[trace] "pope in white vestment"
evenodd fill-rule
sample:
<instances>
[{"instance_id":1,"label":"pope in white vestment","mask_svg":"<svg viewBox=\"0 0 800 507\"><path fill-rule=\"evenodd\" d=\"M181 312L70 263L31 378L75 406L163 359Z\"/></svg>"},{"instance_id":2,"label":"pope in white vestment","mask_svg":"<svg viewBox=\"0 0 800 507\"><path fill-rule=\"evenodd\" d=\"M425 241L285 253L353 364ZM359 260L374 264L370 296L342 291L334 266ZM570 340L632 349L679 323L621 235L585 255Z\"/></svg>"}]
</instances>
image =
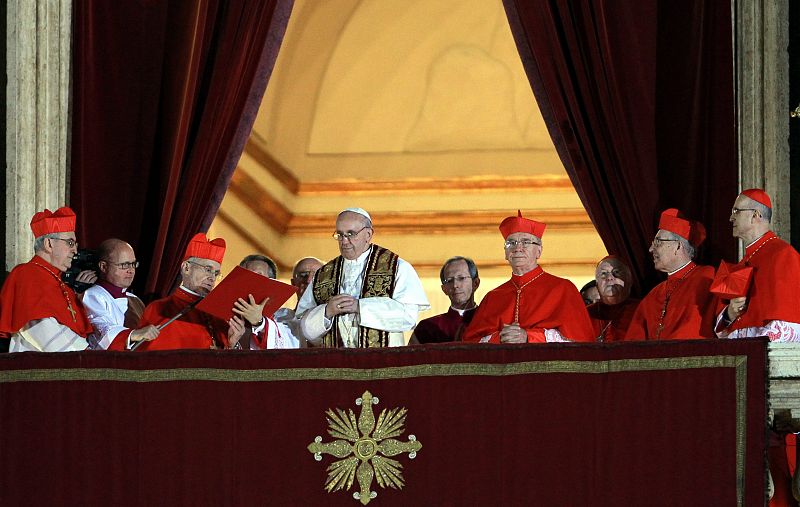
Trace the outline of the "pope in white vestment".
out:
<instances>
[{"instance_id":1,"label":"pope in white vestment","mask_svg":"<svg viewBox=\"0 0 800 507\"><path fill-rule=\"evenodd\" d=\"M373 347L405 345L404 332L413 330L418 320L418 313L430 307L420 280L412 266L389 251L371 243L372 224L370 215L361 208L349 208L338 214L334 238L338 241L341 255L318 270L312 283L302 295L296 313L300 317L301 331L310 344L316 346Z\"/></svg>"}]
</instances>

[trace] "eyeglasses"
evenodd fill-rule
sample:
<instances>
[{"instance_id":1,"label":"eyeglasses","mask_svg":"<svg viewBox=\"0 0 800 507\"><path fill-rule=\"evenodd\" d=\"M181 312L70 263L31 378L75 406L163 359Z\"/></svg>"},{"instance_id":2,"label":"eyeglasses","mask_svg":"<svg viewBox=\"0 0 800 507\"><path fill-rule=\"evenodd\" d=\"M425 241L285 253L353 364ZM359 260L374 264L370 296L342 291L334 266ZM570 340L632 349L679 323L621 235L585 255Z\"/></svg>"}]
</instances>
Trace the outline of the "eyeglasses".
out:
<instances>
[{"instance_id":1,"label":"eyeglasses","mask_svg":"<svg viewBox=\"0 0 800 507\"><path fill-rule=\"evenodd\" d=\"M622 272L616 269L612 271L602 271L598 273L597 274L597 278L601 279L614 278L621 278L622 276Z\"/></svg>"},{"instance_id":2,"label":"eyeglasses","mask_svg":"<svg viewBox=\"0 0 800 507\"><path fill-rule=\"evenodd\" d=\"M212 267L201 264L191 261L187 261L188 263L199 267L203 269L203 270L208 276L212 276L215 278L219 278L222 272L218 270L214 270Z\"/></svg>"},{"instance_id":3,"label":"eyeglasses","mask_svg":"<svg viewBox=\"0 0 800 507\"><path fill-rule=\"evenodd\" d=\"M72 239L71 238L67 239L56 237L51 237L48 239L53 239L63 241L66 243L69 248L77 247L78 246L78 242L76 240Z\"/></svg>"},{"instance_id":4,"label":"eyeglasses","mask_svg":"<svg viewBox=\"0 0 800 507\"><path fill-rule=\"evenodd\" d=\"M733 207L731 211L731 215L737 214L743 211L757 211L759 210L747 208L739 208Z\"/></svg>"},{"instance_id":5,"label":"eyeglasses","mask_svg":"<svg viewBox=\"0 0 800 507\"><path fill-rule=\"evenodd\" d=\"M338 232L333 233L332 237L337 241L341 241L344 239L350 240L359 234L370 226L366 226L358 231Z\"/></svg>"},{"instance_id":6,"label":"eyeglasses","mask_svg":"<svg viewBox=\"0 0 800 507\"><path fill-rule=\"evenodd\" d=\"M506 249L512 249L520 245L525 247L529 247L534 245L541 246L541 243L528 239L521 240L507 240L503 243Z\"/></svg>"},{"instance_id":7,"label":"eyeglasses","mask_svg":"<svg viewBox=\"0 0 800 507\"><path fill-rule=\"evenodd\" d=\"M137 269L140 265L139 261L126 262L118 263L114 263L107 260L104 260L107 264L115 266L123 270L133 269Z\"/></svg>"},{"instance_id":8,"label":"eyeglasses","mask_svg":"<svg viewBox=\"0 0 800 507\"><path fill-rule=\"evenodd\" d=\"M298 279L305 279L307 278L315 272L311 271L302 271L296 273L293 278Z\"/></svg>"},{"instance_id":9,"label":"eyeglasses","mask_svg":"<svg viewBox=\"0 0 800 507\"><path fill-rule=\"evenodd\" d=\"M460 283L473 279L469 276L456 276L458 277L445 278L442 282L443 285L449 285L453 284L456 282Z\"/></svg>"},{"instance_id":10,"label":"eyeglasses","mask_svg":"<svg viewBox=\"0 0 800 507\"><path fill-rule=\"evenodd\" d=\"M656 236L653 240L651 244L651 246L660 246L668 242L676 242L679 240L673 239L660 238Z\"/></svg>"}]
</instances>

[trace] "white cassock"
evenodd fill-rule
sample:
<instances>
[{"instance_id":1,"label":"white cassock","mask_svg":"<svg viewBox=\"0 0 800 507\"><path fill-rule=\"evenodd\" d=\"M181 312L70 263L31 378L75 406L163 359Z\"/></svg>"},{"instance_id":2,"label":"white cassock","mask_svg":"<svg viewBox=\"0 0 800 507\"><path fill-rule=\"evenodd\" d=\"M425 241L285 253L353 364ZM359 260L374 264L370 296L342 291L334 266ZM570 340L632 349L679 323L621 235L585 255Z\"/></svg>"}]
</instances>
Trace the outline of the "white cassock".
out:
<instances>
[{"instance_id":1,"label":"white cassock","mask_svg":"<svg viewBox=\"0 0 800 507\"><path fill-rule=\"evenodd\" d=\"M275 319L268 318L264 318L261 324L252 330L253 334L261 336L266 332L266 346L262 348L253 337L250 341L250 350L283 349L301 348L300 341L294 336L289 328L282 322L277 321L278 312L275 312Z\"/></svg>"},{"instance_id":2,"label":"white cassock","mask_svg":"<svg viewBox=\"0 0 800 507\"><path fill-rule=\"evenodd\" d=\"M359 300L359 310L357 314L341 314L338 320L338 329L345 347L355 347L357 343L359 326L362 326L389 332L389 346L401 346L406 344L403 332L413 330L418 320L419 312L427 310L430 306L418 275L412 266L402 259L398 259L394 291L391 297L372 297ZM325 318L325 304L317 305L314 298L312 282L303 294L297 307L296 314L300 317L301 331L305 338L313 345L319 345L323 335L331 329L333 319ZM371 248L354 260L344 259L342 277L338 293L359 298L362 291L366 265Z\"/></svg>"},{"instance_id":3,"label":"white cassock","mask_svg":"<svg viewBox=\"0 0 800 507\"><path fill-rule=\"evenodd\" d=\"M132 293L125 291L126 297L120 298L115 298L104 288L99 285L94 285L84 292L82 301L86 310L87 316L94 328L94 332L87 338L90 349L97 349L106 350L120 332L127 329L124 325L126 313L128 309L129 297L137 298ZM129 342L126 347L130 348Z\"/></svg>"},{"instance_id":4,"label":"white cassock","mask_svg":"<svg viewBox=\"0 0 800 507\"><path fill-rule=\"evenodd\" d=\"M280 332L286 342L290 345L285 348L303 348L307 347L306 339L302 336L300 319L296 315L294 310L287 308L279 308L275 313L273 317L277 324Z\"/></svg>"}]
</instances>

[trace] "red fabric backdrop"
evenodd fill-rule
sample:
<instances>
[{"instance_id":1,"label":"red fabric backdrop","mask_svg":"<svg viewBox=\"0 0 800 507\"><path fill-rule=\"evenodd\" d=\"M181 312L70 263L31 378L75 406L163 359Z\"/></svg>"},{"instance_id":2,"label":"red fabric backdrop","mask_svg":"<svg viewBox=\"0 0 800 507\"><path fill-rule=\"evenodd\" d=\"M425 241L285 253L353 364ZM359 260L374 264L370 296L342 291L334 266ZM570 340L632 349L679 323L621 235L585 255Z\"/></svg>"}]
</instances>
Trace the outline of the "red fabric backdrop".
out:
<instances>
[{"instance_id":1,"label":"red fabric backdrop","mask_svg":"<svg viewBox=\"0 0 800 507\"><path fill-rule=\"evenodd\" d=\"M110 2L89 0L75 3L73 116L70 203L77 213L80 243L93 247L110 236L130 241L143 265L133 288L141 294L166 295L176 278L182 254L193 233L206 230L219 205L251 129L288 21L293 0L162 2Z\"/></svg>"},{"instance_id":2,"label":"red fabric backdrop","mask_svg":"<svg viewBox=\"0 0 800 507\"><path fill-rule=\"evenodd\" d=\"M656 230L660 210L675 206L705 224L710 233L699 260L717 263L720 258L736 259L735 245L727 219L738 188L734 102L731 14L731 2L644 0L633 2L621 0L503 0L525 69L559 155L609 252L630 260L636 279L647 289L656 280L648 249Z\"/></svg>"},{"instance_id":3,"label":"red fabric backdrop","mask_svg":"<svg viewBox=\"0 0 800 507\"><path fill-rule=\"evenodd\" d=\"M327 493L324 487L331 455L316 462L307 448L317 436L330 443L326 409L351 409L357 419L362 411L354 402L366 389L380 399L373 412L404 406L408 410L399 441L406 442L412 433L422 445L415 459L399 454L405 486L401 491L370 484L378 495L371 505L626 505L671 506L764 505L766 341L760 340L585 345L411 347L387 350L310 350L256 353L210 352L17 354L0 356L0 505L356 505L352 490Z\"/></svg>"}]
</instances>

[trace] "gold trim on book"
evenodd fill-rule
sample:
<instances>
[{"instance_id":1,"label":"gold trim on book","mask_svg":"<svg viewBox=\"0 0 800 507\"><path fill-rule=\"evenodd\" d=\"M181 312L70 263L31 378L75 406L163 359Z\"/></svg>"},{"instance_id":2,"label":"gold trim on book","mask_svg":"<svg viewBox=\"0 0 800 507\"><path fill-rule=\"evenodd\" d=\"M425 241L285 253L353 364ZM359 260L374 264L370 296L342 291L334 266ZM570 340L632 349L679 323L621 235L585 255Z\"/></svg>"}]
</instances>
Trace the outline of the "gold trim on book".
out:
<instances>
[{"instance_id":1,"label":"gold trim on book","mask_svg":"<svg viewBox=\"0 0 800 507\"><path fill-rule=\"evenodd\" d=\"M707 368L734 368L736 387L736 471L737 504L742 506L744 497L747 382L747 356L727 356L696 356L661 358L584 361L555 360L551 361L535 361L501 364L473 363L430 364L377 368L304 368L249 370L209 368L185 368L142 370L103 368L65 368L6 370L0 371L0 383L19 382L89 381L154 382L179 381L262 382L308 380L372 381L441 376L501 376L553 373L582 373L597 374L621 372L677 370Z\"/></svg>"}]
</instances>

